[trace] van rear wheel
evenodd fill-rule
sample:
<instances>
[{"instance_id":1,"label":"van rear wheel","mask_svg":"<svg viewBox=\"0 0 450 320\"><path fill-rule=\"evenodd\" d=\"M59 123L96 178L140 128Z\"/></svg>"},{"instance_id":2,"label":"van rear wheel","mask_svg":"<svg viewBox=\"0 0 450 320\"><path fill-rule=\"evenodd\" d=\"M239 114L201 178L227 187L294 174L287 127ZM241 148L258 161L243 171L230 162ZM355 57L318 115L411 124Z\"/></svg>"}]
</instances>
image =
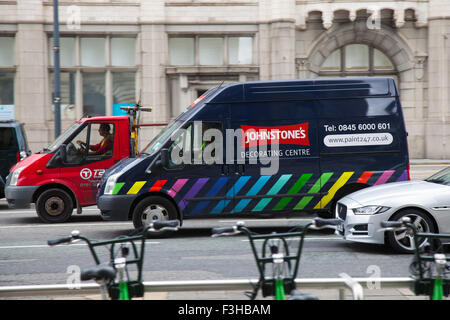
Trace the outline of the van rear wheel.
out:
<instances>
[{"instance_id":1,"label":"van rear wheel","mask_svg":"<svg viewBox=\"0 0 450 320\"><path fill-rule=\"evenodd\" d=\"M48 223L61 223L67 221L71 216L74 208L72 198L65 190L53 188L45 191L40 194L36 202L36 209L38 216L43 222Z\"/></svg>"},{"instance_id":2,"label":"van rear wheel","mask_svg":"<svg viewBox=\"0 0 450 320\"><path fill-rule=\"evenodd\" d=\"M133 222L135 228L141 228L146 226L155 221L164 221L177 219L177 212L176 208L173 203L169 200L165 198L156 196L150 196L140 201L134 209L132 218ZM155 237L163 237L167 236L173 232L169 231L155 231L149 233L150 236Z\"/></svg>"}]
</instances>

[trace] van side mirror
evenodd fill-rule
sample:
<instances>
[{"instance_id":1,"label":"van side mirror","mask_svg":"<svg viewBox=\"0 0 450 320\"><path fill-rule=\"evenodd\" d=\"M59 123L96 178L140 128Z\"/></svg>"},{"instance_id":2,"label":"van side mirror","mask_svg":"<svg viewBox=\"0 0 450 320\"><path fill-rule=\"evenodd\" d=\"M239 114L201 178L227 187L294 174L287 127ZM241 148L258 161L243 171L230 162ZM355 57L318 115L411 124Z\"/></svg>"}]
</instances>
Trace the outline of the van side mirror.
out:
<instances>
[{"instance_id":1,"label":"van side mirror","mask_svg":"<svg viewBox=\"0 0 450 320\"><path fill-rule=\"evenodd\" d=\"M167 149L161 149L160 154L160 164L164 167L168 167L169 163L169 150Z\"/></svg>"},{"instance_id":2,"label":"van side mirror","mask_svg":"<svg viewBox=\"0 0 450 320\"><path fill-rule=\"evenodd\" d=\"M169 154L168 149L161 149L160 154L160 158L156 157L148 167L145 172L148 174L151 174L153 168L156 167L168 167L169 161Z\"/></svg>"}]
</instances>

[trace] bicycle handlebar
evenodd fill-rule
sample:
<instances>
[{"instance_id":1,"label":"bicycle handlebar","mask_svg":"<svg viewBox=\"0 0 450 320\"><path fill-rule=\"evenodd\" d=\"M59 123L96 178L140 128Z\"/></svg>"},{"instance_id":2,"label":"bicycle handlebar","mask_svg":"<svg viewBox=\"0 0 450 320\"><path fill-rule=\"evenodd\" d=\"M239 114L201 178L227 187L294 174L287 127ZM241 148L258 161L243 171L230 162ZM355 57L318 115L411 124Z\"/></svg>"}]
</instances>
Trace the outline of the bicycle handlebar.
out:
<instances>
[{"instance_id":1,"label":"bicycle handlebar","mask_svg":"<svg viewBox=\"0 0 450 320\"><path fill-rule=\"evenodd\" d=\"M71 236L67 237L65 237L56 239L48 240L47 242L49 246L52 246L65 243L70 243L73 239L73 237Z\"/></svg>"},{"instance_id":2,"label":"bicycle handlebar","mask_svg":"<svg viewBox=\"0 0 450 320\"><path fill-rule=\"evenodd\" d=\"M159 221L157 220L150 224L150 230L168 230L177 231L178 229L179 224L179 220L175 220Z\"/></svg>"},{"instance_id":3,"label":"bicycle handlebar","mask_svg":"<svg viewBox=\"0 0 450 320\"><path fill-rule=\"evenodd\" d=\"M339 225L342 221L339 219L331 219L319 218L315 218L314 221L314 226L318 228L328 227L335 226Z\"/></svg>"},{"instance_id":4,"label":"bicycle handlebar","mask_svg":"<svg viewBox=\"0 0 450 320\"><path fill-rule=\"evenodd\" d=\"M238 226L233 226L231 227L218 227L212 228L212 236L215 237L225 235L230 235L239 233Z\"/></svg>"},{"instance_id":5,"label":"bicycle handlebar","mask_svg":"<svg viewBox=\"0 0 450 320\"><path fill-rule=\"evenodd\" d=\"M405 226L405 224L401 221L382 221L380 224L382 228L400 228Z\"/></svg>"}]
</instances>

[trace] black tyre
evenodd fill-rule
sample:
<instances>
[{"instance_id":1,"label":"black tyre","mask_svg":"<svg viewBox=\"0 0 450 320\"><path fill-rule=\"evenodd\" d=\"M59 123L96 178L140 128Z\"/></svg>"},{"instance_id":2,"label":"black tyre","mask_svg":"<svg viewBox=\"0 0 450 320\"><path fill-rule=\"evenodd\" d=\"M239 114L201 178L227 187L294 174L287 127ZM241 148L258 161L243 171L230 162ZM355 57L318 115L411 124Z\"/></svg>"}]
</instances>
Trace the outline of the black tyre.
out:
<instances>
[{"instance_id":1,"label":"black tyre","mask_svg":"<svg viewBox=\"0 0 450 320\"><path fill-rule=\"evenodd\" d=\"M435 228L433 222L428 215L419 210L415 209L409 209L398 212L392 216L390 220L397 221L406 216L410 218L412 223L416 225L418 232L428 232L432 233L435 232ZM387 232L387 237L388 243L395 251L403 253L414 253L415 246L413 240L412 231L408 230L402 230L404 231ZM419 246L423 246L426 242L424 238L419 244Z\"/></svg>"},{"instance_id":2,"label":"black tyre","mask_svg":"<svg viewBox=\"0 0 450 320\"><path fill-rule=\"evenodd\" d=\"M132 216L134 227L138 229L146 226L152 222L157 220L164 221L177 219L177 212L176 208L173 203L169 200L165 198L156 196L150 196L140 201L135 208ZM157 237L164 237L172 234L172 231L158 231L150 232L148 236Z\"/></svg>"},{"instance_id":3,"label":"black tyre","mask_svg":"<svg viewBox=\"0 0 450 320\"><path fill-rule=\"evenodd\" d=\"M36 210L39 217L43 222L48 223L61 223L67 221L71 217L74 207L72 199L70 195L64 190L55 188L47 190L41 193L36 202Z\"/></svg>"}]
</instances>

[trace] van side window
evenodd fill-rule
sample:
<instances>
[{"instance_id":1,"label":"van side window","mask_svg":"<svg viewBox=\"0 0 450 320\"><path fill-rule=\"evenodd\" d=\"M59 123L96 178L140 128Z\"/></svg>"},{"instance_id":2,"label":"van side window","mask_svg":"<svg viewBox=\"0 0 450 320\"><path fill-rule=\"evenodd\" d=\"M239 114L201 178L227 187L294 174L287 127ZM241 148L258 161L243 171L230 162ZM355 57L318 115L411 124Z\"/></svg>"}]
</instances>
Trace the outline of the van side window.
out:
<instances>
[{"instance_id":1,"label":"van side window","mask_svg":"<svg viewBox=\"0 0 450 320\"><path fill-rule=\"evenodd\" d=\"M212 164L218 160L222 160L222 140L219 138L222 137L222 124L218 122L214 122L196 121L194 124L193 149L193 164Z\"/></svg>"},{"instance_id":2,"label":"van side window","mask_svg":"<svg viewBox=\"0 0 450 320\"><path fill-rule=\"evenodd\" d=\"M173 141L169 148L169 168L175 168L182 167L185 165L211 164L223 159L222 152L222 139L218 138L222 136L222 124L217 122L212 122L196 121L188 125L187 129L180 129L172 139Z\"/></svg>"},{"instance_id":3,"label":"van side window","mask_svg":"<svg viewBox=\"0 0 450 320\"><path fill-rule=\"evenodd\" d=\"M88 150L87 156L88 160L102 160L106 158L110 158L113 154L114 138L114 125L110 123L93 123L90 130L89 141L87 144Z\"/></svg>"},{"instance_id":4,"label":"van side window","mask_svg":"<svg viewBox=\"0 0 450 320\"><path fill-rule=\"evenodd\" d=\"M71 141L67 142L66 154L67 154L66 164L71 165L80 165L86 162L92 162L104 160L113 156L114 134L114 125L111 123L93 123L84 127Z\"/></svg>"}]
</instances>

